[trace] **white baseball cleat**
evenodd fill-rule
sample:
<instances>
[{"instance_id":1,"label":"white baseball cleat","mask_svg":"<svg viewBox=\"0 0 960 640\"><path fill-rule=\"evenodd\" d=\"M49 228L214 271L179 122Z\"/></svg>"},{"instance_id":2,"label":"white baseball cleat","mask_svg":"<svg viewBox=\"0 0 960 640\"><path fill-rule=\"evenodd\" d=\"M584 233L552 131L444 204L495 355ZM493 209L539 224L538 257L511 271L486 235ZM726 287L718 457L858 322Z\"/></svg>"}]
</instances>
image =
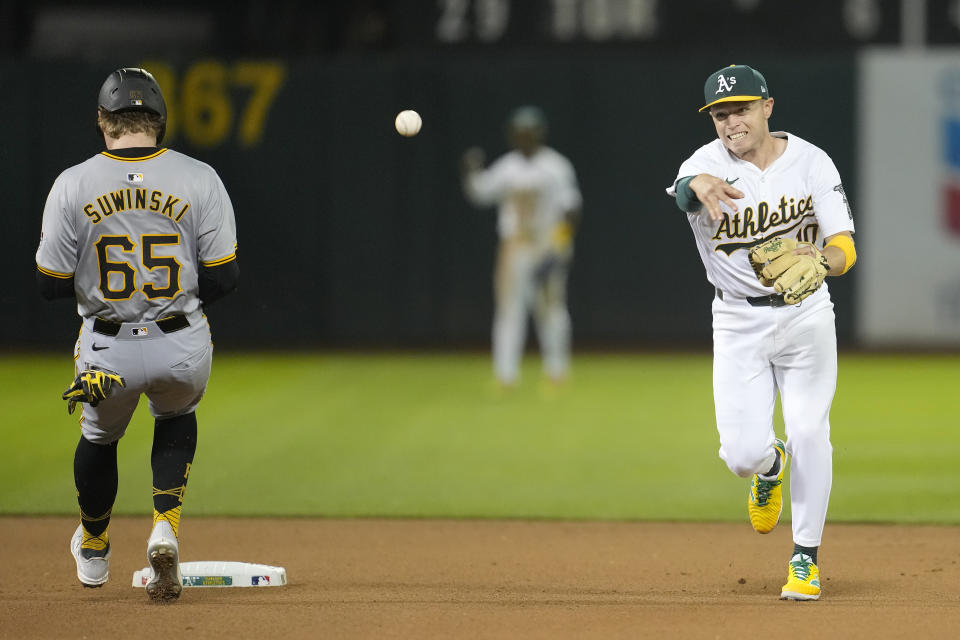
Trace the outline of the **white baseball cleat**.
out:
<instances>
[{"instance_id":1,"label":"white baseball cleat","mask_svg":"<svg viewBox=\"0 0 960 640\"><path fill-rule=\"evenodd\" d=\"M172 602L180 596L182 589L182 576L179 564L179 543L168 522L161 520L154 528L148 544L147 556L154 575L146 584L146 591L151 600L161 603Z\"/></svg>"},{"instance_id":2,"label":"white baseball cleat","mask_svg":"<svg viewBox=\"0 0 960 640\"><path fill-rule=\"evenodd\" d=\"M71 551L76 561L78 578L84 587L96 588L101 586L109 580L109 559L112 551L108 541L105 550L82 549L83 531L80 524L73 535L70 545Z\"/></svg>"}]
</instances>

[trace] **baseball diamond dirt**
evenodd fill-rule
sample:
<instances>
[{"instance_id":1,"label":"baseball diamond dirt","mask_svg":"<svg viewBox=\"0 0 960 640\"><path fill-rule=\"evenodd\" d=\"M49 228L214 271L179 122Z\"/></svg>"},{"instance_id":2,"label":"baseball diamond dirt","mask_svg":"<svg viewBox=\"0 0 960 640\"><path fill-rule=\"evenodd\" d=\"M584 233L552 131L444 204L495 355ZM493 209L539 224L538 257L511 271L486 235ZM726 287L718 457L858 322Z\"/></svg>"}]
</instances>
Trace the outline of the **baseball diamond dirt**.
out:
<instances>
[{"instance_id":1,"label":"baseball diamond dirt","mask_svg":"<svg viewBox=\"0 0 960 640\"><path fill-rule=\"evenodd\" d=\"M236 560L286 566L289 585L269 588L189 588L175 604L150 603L144 591L131 586L133 571L144 568L149 519L117 517L111 523L111 580L100 589L81 588L68 546L76 518L52 517L0 517L0 637L5 638L447 638L884 638L951 637L960 623L960 527L831 524L820 555L825 589L819 602L780 601L777 597L786 572L780 561L791 540L789 525L759 539L748 524L571 522L482 520L284 519L194 518L183 521L181 561Z\"/></svg>"}]
</instances>

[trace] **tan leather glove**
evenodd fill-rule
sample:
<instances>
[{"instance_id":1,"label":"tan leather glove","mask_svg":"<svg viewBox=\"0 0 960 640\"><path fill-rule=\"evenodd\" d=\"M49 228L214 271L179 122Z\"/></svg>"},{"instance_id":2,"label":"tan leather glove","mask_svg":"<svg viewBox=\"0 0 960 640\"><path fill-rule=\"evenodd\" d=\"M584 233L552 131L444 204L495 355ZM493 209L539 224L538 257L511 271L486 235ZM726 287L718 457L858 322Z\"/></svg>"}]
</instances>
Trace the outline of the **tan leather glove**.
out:
<instances>
[{"instance_id":1,"label":"tan leather glove","mask_svg":"<svg viewBox=\"0 0 960 640\"><path fill-rule=\"evenodd\" d=\"M812 243L799 243L793 239L777 237L756 246L750 252L750 262L760 282L766 286L772 286L779 293L783 294L786 304L796 304L815 292L824 282L829 266L826 259ZM813 255L793 253L800 246L808 247Z\"/></svg>"}]
</instances>

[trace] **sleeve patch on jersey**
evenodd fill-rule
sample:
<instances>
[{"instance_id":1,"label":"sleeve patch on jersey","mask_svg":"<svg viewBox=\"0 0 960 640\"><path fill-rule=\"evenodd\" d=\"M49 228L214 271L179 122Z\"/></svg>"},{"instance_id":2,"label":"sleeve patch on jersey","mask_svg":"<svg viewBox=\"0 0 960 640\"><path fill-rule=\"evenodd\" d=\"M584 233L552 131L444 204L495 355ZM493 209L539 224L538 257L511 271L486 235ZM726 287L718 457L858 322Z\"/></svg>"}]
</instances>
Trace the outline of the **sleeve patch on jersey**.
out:
<instances>
[{"instance_id":1,"label":"sleeve patch on jersey","mask_svg":"<svg viewBox=\"0 0 960 640\"><path fill-rule=\"evenodd\" d=\"M842 196L843 202L845 206L850 220L853 220L853 213L844 189L842 185L843 184L839 184L833 187L833 191L837 191Z\"/></svg>"}]
</instances>

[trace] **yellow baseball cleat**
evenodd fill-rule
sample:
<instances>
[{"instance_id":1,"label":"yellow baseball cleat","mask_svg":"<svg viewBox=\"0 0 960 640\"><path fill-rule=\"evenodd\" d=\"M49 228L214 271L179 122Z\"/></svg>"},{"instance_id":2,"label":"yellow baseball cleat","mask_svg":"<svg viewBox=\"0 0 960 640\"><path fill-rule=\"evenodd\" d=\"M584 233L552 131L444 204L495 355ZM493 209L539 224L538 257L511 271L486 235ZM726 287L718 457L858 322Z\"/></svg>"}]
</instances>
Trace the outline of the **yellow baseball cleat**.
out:
<instances>
[{"instance_id":1,"label":"yellow baseball cleat","mask_svg":"<svg viewBox=\"0 0 960 640\"><path fill-rule=\"evenodd\" d=\"M778 438L775 442L775 448L780 459L780 470L775 480L765 480L757 474L754 475L748 496L748 512L751 523L755 531L764 534L768 533L774 529L778 523L782 510L783 501L782 496L782 480L786 464L785 444Z\"/></svg>"},{"instance_id":2,"label":"yellow baseball cleat","mask_svg":"<svg viewBox=\"0 0 960 640\"><path fill-rule=\"evenodd\" d=\"M798 600L815 600L819 599L821 591L819 570L817 566L808 555L798 553L794 555L788 564L788 582L782 587L781 599Z\"/></svg>"}]
</instances>

